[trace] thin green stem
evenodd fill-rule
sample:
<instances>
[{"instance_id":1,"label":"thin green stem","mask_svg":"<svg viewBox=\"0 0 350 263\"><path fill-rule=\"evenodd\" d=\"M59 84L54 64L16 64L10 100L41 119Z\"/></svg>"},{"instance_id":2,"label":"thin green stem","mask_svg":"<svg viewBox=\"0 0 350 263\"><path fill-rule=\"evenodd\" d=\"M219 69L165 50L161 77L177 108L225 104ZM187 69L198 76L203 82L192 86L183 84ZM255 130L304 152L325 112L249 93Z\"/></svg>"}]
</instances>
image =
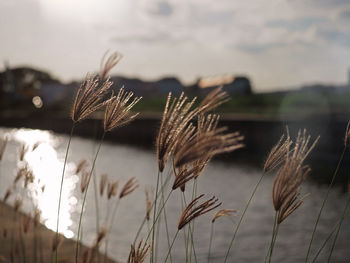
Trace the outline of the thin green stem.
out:
<instances>
[{"instance_id":1,"label":"thin green stem","mask_svg":"<svg viewBox=\"0 0 350 263\"><path fill-rule=\"evenodd\" d=\"M92 178L93 176L94 196L95 202L96 218L96 233L98 236L100 228L99 217L99 211L98 196L97 183L96 174L93 170Z\"/></svg>"},{"instance_id":2,"label":"thin green stem","mask_svg":"<svg viewBox=\"0 0 350 263\"><path fill-rule=\"evenodd\" d=\"M155 250L154 255L155 255L154 259L154 263L156 263L158 259L158 254L159 242L159 238L160 232L162 221L162 216L160 216L155 225L154 231L156 231L155 240ZM157 213L161 214L160 208L157 209L159 209ZM165 210L165 207L164 208Z\"/></svg>"},{"instance_id":3,"label":"thin green stem","mask_svg":"<svg viewBox=\"0 0 350 263\"><path fill-rule=\"evenodd\" d=\"M346 145L343 149L341 156L338 163L335 171L333 175L327 191L323 201L316 220L311 237L308 248L307 253L305 260L305 263L307 263L311 250L311 248L319 221L326 202L328 198L330 191L334 184L335 179L345 155L346 149L347 148Z\"/></svg>"},{"instance_id":4,"label":"thin green stem","mask_svg":"<svg viewBox=\"0 0 350 263\"><path fill-rule=\"evenodd\" d=\"M333 235L335 231L336 231L339 224L339 221L333 228L331 232L328 236L324 242L321 247L316 254L314 259L313 259L312 263L316 262L317 259L320 253L321 253L325 246L331 238Z\"/></svg>"},{"instance_id":5,"label":"thin green stem","mask_svg":"<svg viewBox=\"0 0 350 263\"><path fill-rule=\"evenodd\" d=\"M210 262L210 256L212 243L212 239L214 230L214 224L212 221L211 225L211 229L209 242L208 255L208 263Z\"/></svg>"},{"instance_id":6,"label":"thin green stem","mask_svg":"<svg viewBox=\"0 0 350 263\"><path fill-rule=\"evenodd\" d=\"M163 213L164 213L164 217L166 230L168 246L168 250L170 247L170 241L168 225L167 221L166 208L164 208ZM165 200L164 195L164 191L163 187L161 189L161 193L162 195L161 200L164 207L164 202ZM162 173L160 177L161 183L161 185L163 185L163 178ZM170 261L171 263L173 262L172 260L172 256L170 252Z\"/></svg>"},{"instance_id":7,"label":"thin green stem","mask_svg":"<svg viewBox=\"0 0 350 263\"><path fill-rule=\"evenodd\" d=\"M348 206L349 208L350 200L350 196L348 199L344 210L336 232L335 238L334 238L330 253L328 259L327 263L328 262L329 263L331 259L333 251L335 247L338 236L343 222L347 212Z\"/></svg>"},{"instance_id":8,"label":"thin green stem","mask_svg":"<svg viewBox=\"0 0 350 263\"><path fill-rule=\"evenodd\" d=\"M173 191L174 190L171 190L168 195L164 203L158 213L155 219L155 221L152 225L150 231L149 231L145 240L144 246L143 249L146 247L146 244L148 240L150 237L150 236L154 229L156 223L158 219L161 214L162 211L171 195Z\"/></svg>"},{"instance_id":9,"label":"thin green stem","mask_svg":"<svg viewBox=\"0 0 350 263\"><path fill-rule=\"evenodd\" d=\"M98 195L96 174L97 173L93 172L93 185L94 191L95 207L96 213L95 211L96 217L96 236L100 235L99 234L100 228L99 217L100 215L99 210ZM100 261L100 253L97 253L97 263L101 262Z\"/></svg>"},{"instance_id":10,"label":"thin green stem","mask_svg":"<svg viewBox=\"0 0 350 263\"><path fill-rule=\"evenodd\" d=\"M69 149L75 126L75 123L73 122L72 126L68 143L66 151L65 158L63 166L63 170L61 178L61 182L59 195L58 210L57 214L56 233L56 244L58 243L58 239L59 221L60 210L61 204L62 191L63 187L64 177L66 165L67 162ZM58 263L58 248L56 248L55 256L56 258L56 263Z\"/></svg>"},{"instance_id":11,"label":"thin green stem","mask_svg":"<svg viewBox=\"0 0 350 263\"><path fill-rule=\"evenodd\" d=\"M166 263L169 256L171 252L171 250L174 244L176 239L179 232L179 231L178 229L174 237L170 247L168 250L168 252L164 262Z\"/></svg>"},{"instance_id":12,"label":"thin green stem","mask_svg":"<svg viewBox=\"0 0 350 263\"><path fill-rule=\"evenodd\" d=\"M184 237L185 253L186 261L188 256L188 251L187 240L186 227L183 228ZM180 192L182 193L181 198L181 203L182 209L181 208L182 212L186 206L186 201L184 192Z\"/></svg>"},{"instance_id":13,"label":"thin green stem","mask_svg":"<svg viewBox=\"0 0 350 263\"><path fill-rule=\"evenodd\" d=\"M191 230L190 235L191 233L191 240L190 257L190 263L192 262L192 250L196 249L194 247L194 243L193 236L195 224L195 218L189 225L189 230ZM193 201L197 193L197 178L195 178L193 182L192 198L192 202ZM194 250L194 252L195 259L196 263L197 261L196 255ZM192 224L192 226L190 229L190 225Z\"/></svg>"},{"instance_id":14,"label":"thin green stem","mask_svg":"<svg viewBox=\"0 0 350 263\"><path fill-rule=\"evenodd\" d=\"M135 245L138 238L140 234L143 227L147 220L146 215L145 215L135 236L133 244ZM164 184L161 188L162 191L166 186L169 181L171 175L170 171L169 174L167 176L166 180ZM155 200L154 200L151 205L151 210L154 206L155 202ZM158 193L159 196L160 192L160 190Z\"/></svg>"},{"instance_id":15,"label":"thin green stem","mask_svg":"<svg viewBox=\"0 0 350 263\"><path fill-rule=\"evenodd\" d=\"M160 175L160 171L158 171L156 187L156 194L154 202L153 222L152 227L152 235L151 248L152 252L151 250L150 262L152 263L154 260L154 246L155 230L154 228L156 220L155 221L156 213L157 201L158 197L159 179Z\"/></svg>"},{"instance_id":16,"label":"thin green stem","mask_svg":"<svg viewBox=\"0 0 350 263\"><path fill-rule=\"evenodd\" d=\"M186 263L188 262L188 252L189 236L189 228L188 226L188 231L187 236L185 240L186 240L185 245L186 245L185 249ZM184 204L185 207L187 207L186 197L184 192L182 192ZM186 229L186 227L182 228L185 229Z\"/></svg>"},{"instance_id":17,"label":"thin green stem","mask_svg":"<svg viewBox=\"0 0 350 263\"><path fill-rule=\"evenodd\" d=\"M249 206L263 178L265 174L264 172L260 177L257 183L254 188L252 193L248 201L242 214L236 227L232 238L230 242L230 244L226 253L224 263L226 263L230 252L230 250L232 246L239 229L240 226L246 213Z\"/></svg>"},{"instance_id":18,"label":"thin green stem","mask_svg":"<svg viewBox=\"0 0 350 263\"><path fill-rule=\"evenodd\" d=\"M95 167L96 161L103 141L105 136L105 132L104 132L101 138L96 154L94 158L92 166L90 171L88 180L86 188L84 194L83 202L82 205L80 215L78 227L78 232L77 236L76 247L75 262L78 263L79 250L79 246L80 238L79 240L80 234L81 226L84 209L85 204L88 190L89 186L93 171Z\"/></svg>"},{"instance_id":19,"label":"thin green stem","mask_svg":"<svg viewBox=\"0 0 350 263\"><path fill-rule=\"evenodd\" d=\"M189 226L189 230L188 230L191 236L191 245L190 260L191 263L192 252L192 248L193 249L194 257L196 263L197 263L197 257L195 248L194 244L193 231L193 230L190 223L188 224Z\"/></svg>"},{"instance_id":20,"label":"thin green stem","mask_svg":"<svg viewBox=\"0 0 350 263\"><path fill-rule=\"evenodd\" d=\"M272 232L272 234L271 241L269 246L268 251L265 257L265 261L264 262L266 263L270 255L272 246L274 239L276 226L277 218L277 212L275 212L274 221Z\"/></svg>"},{"instance_id":21,"label":"thin green stem","mask_svg":"<svg viewBox=\"0 0 350 263\"><path fill-rule=\"evenodd\" d=\"M113 227L116 213L117 213L117 208L118 210L119 204L121 199L119 197L118 199L112 213L112 217L109 225L107 225L108 227L109 234L107 235L105 243L105 249L104 258L104 262L107 262L108 250L109 241L109 237L112 232ZM107 220L109 219L106 219L106 225L108 221Z\"/></svg>"},{"instance_id":22,"label":"thin green stem","mask_svg":"<svg viewBox=\"0 0 350 263\"><path fill-rule=\"evenodd\" d=\"M271 249L271 251L269 259L269 263L271 263L273 252L274 247L276 242L277 237L280 224L277 224L277 225L274 238L273 243Z\"/></svg>"}]
</instances>

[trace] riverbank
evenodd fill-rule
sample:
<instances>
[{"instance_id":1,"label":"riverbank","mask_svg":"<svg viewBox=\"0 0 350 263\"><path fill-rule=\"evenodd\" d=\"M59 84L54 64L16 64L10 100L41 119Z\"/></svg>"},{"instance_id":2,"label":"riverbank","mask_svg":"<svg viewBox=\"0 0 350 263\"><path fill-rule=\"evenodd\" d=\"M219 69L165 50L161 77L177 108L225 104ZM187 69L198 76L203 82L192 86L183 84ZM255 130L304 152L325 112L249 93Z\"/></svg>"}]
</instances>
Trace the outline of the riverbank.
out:
<instances>
[{"instance_id":1,"label":"riverbank","mask_svg":"<svg viewBox=\"0 0 350 263\"><path fill-rule=\"evenodd\" d=\"M54 262L55 250L54 251L56 233L48 229L41 223L35 224L32 218L21 212L16 212L14 208L3 202L0 202L0 224L1 228L0 241L0 262L30 262L41 263ZM70 263L74 262L75 254L75 241L71 239L68 239L61 235L60 236L58 259L59 263ZM81 249L82 253L86 253L93 250L81 244ZM116 262L112 260L107 258L107 262L112 263ZM97 262L96 258L90 262ZM104 256L100 255L101 259Z\"/></svg>"}]
</instances>

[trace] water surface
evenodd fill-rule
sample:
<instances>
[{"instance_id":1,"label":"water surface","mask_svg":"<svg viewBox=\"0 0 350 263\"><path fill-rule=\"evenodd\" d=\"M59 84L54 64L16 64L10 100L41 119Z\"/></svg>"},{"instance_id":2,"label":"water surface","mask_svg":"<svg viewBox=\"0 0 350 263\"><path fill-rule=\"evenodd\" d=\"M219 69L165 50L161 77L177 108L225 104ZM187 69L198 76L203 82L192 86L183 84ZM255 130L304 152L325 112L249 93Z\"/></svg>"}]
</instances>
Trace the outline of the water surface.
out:
<instances>
[{"instance_id":1,"label":"water surface","mask_svg":"<svg viewBox=\"0 0 350 263\"><path fill-rule=\"evenodd\" d=\"M36 205L42 212L42 220L49 229L56 229L58 194L68 136L58 135L48 131L24 129L8 129L0 128L0 136L7 135L10 140L0 167L0 195L3 196L6 190L12 183L18 169L28 163L35 176L34 182L24 189L18 185L8 203L12 204L16 195L24 196L24 210L31 213ZM134 176L138 179L140 186L135 192L121 200L111 232L109 244L109 255L121 261L125 261L138 228L145 214L145 189L156 185L157 168L154 152L106 142L102 146L95 168L97 178L106 173L111 181L119 180L119 189L129 178ZM229 262L263 262L270 241L274 213L271 200L271 192L272 176L267 175L258 190L234 243ZM214 195L223 203L222 208L242 210L261 174L259 169L245 167L233 161L229 163L212 162L198 180L198 194L203 193L209 198ZM303 187L303 193L310 193L304 204L281 225L273 259L277 262L303 262L313 226L326 189L308 180ZM60 221L60 231L70 238L75 238L82 199L80 191L80 178L75 173L76 164L82 159L92 160L97 148L97 143L92 140L74 137L72 141L64 183ZM335 187L331 194L320 223L314 244L314 250L319 248L342 212L348 196ZM219 218L215 223L211 262L222 262L235 226L238 220L238 216L231 218ZM195 251L199 262L205 262L207 258L212 214L208 214L195 221ZM85 243L92 244L96 236L95 223L96 216L92 183L88 193L87 205L83 220L83 239ZM182 195L177 191L172 193L166 209L171 240L175 236L178 219L182 209ZM345 221L334 252L333 262L349 262L350 252L348 241L350 237L349 215ZM185 249L183 232L180 232L173 248L172 258L174 262L184 262ZM108 212L116 205L116 198L107 201L105 196L100 199L100 221L103 226ZM167 240L163 223L158 247L160 263L167 250ZM18 150L21 142L29 146L23 162L18 161ZM191 200L192 185L188 184L185 199ZM318 262L325 262L329 251L328 245ZM146 237L147 224L141 236ZM33 150L33 146L38 142L41 143ZM163 176L167 174L168 166Z\"/></svg>"}]
</instances>

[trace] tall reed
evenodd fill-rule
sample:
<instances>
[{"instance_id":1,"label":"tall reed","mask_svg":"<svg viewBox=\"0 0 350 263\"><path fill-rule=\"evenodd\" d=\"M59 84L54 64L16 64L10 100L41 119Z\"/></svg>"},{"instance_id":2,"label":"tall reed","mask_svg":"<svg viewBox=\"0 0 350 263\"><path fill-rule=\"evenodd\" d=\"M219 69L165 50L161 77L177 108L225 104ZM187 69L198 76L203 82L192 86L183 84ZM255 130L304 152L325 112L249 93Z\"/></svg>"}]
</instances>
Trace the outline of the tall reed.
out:
<instances>
[{"instance_id":1,"label":"tall reed","mask_svg":"<svg viewBox=\"0 0 350 263\"><path fill-rule=\"evenodd\" d=\"M120 127L129 123L137 117L138 113L132 114L130 111L135 104L142 98L136 97L130 102L131 97L132 99L133 93L131 92L125 92L123 88L121 88L116 97L112 94L110 99L105 102L106 106L103 125L104 131L102 136L95 156L93 162L89 175L81 209L78 227L78 233L76 245L76 254L75 259L76 263L78 262L79 250L79 237L81 225L87 193L89 185L94 169L99 152L106 133L106 132L110 131L115 128ZM108 80L104 83L108 83L109 88L113 83Z\"/></svg>"},{"instance_id":2,"label":"tall reed","mask_svg":"<svg viewBox=\"0 0 350 263\"><path fill-rule=\"evenodd\" d=\"M283 134L280 139L276 145L272 148L265 162L263 172L255 186L246 205L236 226L231 240L227 251L225 255L225 259L224 262L226 262L229 256L230 250L231 249L241 224L257 190L266 173L272 171L281 165L285 161L287 153L289 155L289 150L291 143L292 143L290 139L288 129L287 132L287 136L285 140Z\"/></svg>"},{"instance_id":3,"label":"tall reed","mask_svg":"<svg viewBox=\"0 0 350 263\"><path fill-rule=\"evenodd\" d=\"M323 210L328 199L329 194L335 182L335 179L338 173L344 158L345 152L349 145L350 131L350 121L349 121L346 128L344 139L344 145L343 150L341 154L336 168L334 172L326 193L323 200L322 204L318 213L316 221L314 225L310 241L308 247L306 256L305 261L305 263L307 263L310 255L312 245L319 221L321 217Z\"/></svg>"},{"instance_id":4,"label":"tall reed","mask_svg":"<svg viewBox=\"0 0 350 263\"><path fill-rule=\"evenodd\" d=\"M280 224L302 204L305 197L300 197L300 191L302 183L305 181L311 170L308 166L303 164L304 161L316 144L319 138L319 136L309 147L310 137L306 135L306 129L303 132L299 131L296 140L292 149L288 150L282 165L277 171L273 181L272 192L272 199L275 212L274 226L272 233L272 238L266 258L267 262L271 262L274 248L276 241Z\"/></svg>"},{"instance_id":5,"label":"tall reed","mask_svg":"<svg viewBox=\"0 0 350 263\"><path fill-rule=\"evenodd\" d=\"M75 126L79 122L85 119L91 114L105 105L109 101L104 101L104 97L109 90L112 84L109 80L100 85L98 77L93 75L87 75L85 81L83 82L78 90L72 107L71 116L73 122L68 143L67 147L64 161L59 194L58 207L57 212L56 235L56 243L58 243L59 220L60 212L61 200L63 184L65 172L66 165L68 157L69 150ZM55 251L56 259L56 263L58 262L58 247Z\"/></svg>"}]
</instances>

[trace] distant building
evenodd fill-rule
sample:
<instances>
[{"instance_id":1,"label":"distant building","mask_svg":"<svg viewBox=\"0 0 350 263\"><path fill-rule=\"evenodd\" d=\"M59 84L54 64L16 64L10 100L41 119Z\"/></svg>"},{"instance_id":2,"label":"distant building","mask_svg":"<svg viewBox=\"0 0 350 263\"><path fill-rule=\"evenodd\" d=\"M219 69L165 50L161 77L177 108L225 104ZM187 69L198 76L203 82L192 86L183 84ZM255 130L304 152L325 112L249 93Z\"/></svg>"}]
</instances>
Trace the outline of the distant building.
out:
<instances>
[{"instance_id":1,"label":"distant building","mask_svg":"<svg viewBox=\"0 0 350 263\"><path fill-rule=\"evenodd\" d=\"M157 87L158 92L160 92L163 96L164 94L166 95L170 92L175 95L180 95L184 88L180 81L177 78L173 77L165 77L155 82L155 86Z\"/></svg>"},{"instance_id":2,"label":"distant building","mask_svg":"<svg viewBox=\"0 0 350 263\"><path fill-rule=\"evenodd\" d=\"M236 94L245 95L249 95L253 92L252 91L251 85L249 80L247 77L243 76L223 75L225 76L215 76L200 78L197 83L198 89L201 93L207 93L216 88L221 86L228 94L232 95Z\"/></svg>"},{"instance_id":3,"label":"distant building","mask_svg":"<svg viewBox=\"0 0 350 263\"><path fill-rule=\"evenodd\" d=\"M111 77L111 79L114 83L113 87L117 91L124 85L126 90L134 92L136 96L150 97L159 96L163 96L171 92L175 95L179 95L183 91L184 87L178 79L174 77L168 77L155 81L145 81L135 78L130 78L118 76Z\"/></svg>"}]
</instances>

